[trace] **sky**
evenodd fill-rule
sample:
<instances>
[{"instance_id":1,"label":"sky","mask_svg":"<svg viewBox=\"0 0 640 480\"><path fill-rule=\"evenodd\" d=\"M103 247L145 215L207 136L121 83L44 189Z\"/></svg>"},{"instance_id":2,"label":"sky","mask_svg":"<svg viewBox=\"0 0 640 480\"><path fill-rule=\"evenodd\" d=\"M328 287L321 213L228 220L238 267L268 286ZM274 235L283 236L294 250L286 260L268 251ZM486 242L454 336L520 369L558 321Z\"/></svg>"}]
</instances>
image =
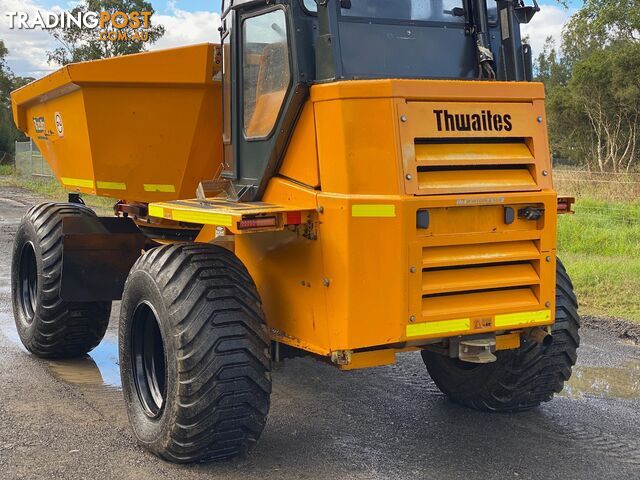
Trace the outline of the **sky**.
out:
<instances>
[{"instance_id":1,"label":"sky","mask_svg":"<svg viewBox=\"0 0 640 480\"><path fill-rule=\"evenodd\" d=\"M56 41L48 34L40 30L13 30L9 28L9 20L5 12L21 11L34 12L38 10L50 11L59 10L70 10L78 2L74 0L0 0L0 37L10 51L6 62L16 75L25 76L40 77L55 70L56 66L46 63L46 51L56 47ZM218 28L220 20L220 0L151 0L155 13L152 20L166 27L166 33L158 42L151 46L151 50L205 42L217 43L219 39ZM559 6L556 0L539 0L542 10L537 14L531 24L523 26L523 33L530 36L534 57L540 51L547 37L552 36L558 39L565 23L570 16L583 2L576 0L571 0L569 10ZM533 0L526 0L530 5Z\"/></svg>"}]
</instances>

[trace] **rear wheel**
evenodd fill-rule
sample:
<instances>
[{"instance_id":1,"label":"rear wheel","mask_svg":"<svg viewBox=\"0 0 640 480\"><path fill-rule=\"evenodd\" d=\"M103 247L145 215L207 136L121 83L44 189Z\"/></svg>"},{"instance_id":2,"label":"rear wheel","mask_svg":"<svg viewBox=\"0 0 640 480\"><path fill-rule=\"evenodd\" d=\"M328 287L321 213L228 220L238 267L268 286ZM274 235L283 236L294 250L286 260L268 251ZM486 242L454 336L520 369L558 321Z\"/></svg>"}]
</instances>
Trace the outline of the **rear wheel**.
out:
<instances>
[{"instance_id":1,"label":"rear wheel","mask_svg":"<svg viewBox=\"0 0 640 480\"><path fill-rule=\"evenodd\" d=\"M269 408L271 387L269 339L257 290L244 265L229 250L206 244L182 244L155 248L141 257L132 269L126 283L121 307L119 348L122 382L129 417L135 436L141 445L163 458L178 463L201 462L234 458L245 453L258 439L264 427Z\"/></svg>"},{"instance_id":2,"label":"rear wheel","mask_svg":"<svg viewBox=\"0 0 640 480\"><path fill-rule=\"evenodd\" d=\"M63 218L73 216L95 216L93 211L81 205L65 203L49 203L31 208L23 218L16 234L13 251L12 270L12 297L14 314L17 330L22 342L29 351L40 357L53 358L66 358L82 356L97 346L102 339L108 325L111 308L111 302L70 302L62 300L59 295L62 276L62 244L63 240L62 223Z\"/></svg>"},{"instance_id":3,"label":"rear wheel","mask_svg":"<svg viewBox=\"0 0 640 480\"><path fill-rule=\"evenodd\" d=\"M557 273L556 310L556 321L552 329L553 343L547 347L524 339L520 349L511 351L497 352L498 361L490 364L472 364L449 358L434 352L422 351L423 359L432 378L438 387L455 402L479 410L503 412L511 412L528 410L552 399L555 393L560 393L571 375L572 368L575 364L580 340L579 333L580 321L577 310L578 306L571 281L563 265L558 260Z\"/></svg>"}]
</instances>

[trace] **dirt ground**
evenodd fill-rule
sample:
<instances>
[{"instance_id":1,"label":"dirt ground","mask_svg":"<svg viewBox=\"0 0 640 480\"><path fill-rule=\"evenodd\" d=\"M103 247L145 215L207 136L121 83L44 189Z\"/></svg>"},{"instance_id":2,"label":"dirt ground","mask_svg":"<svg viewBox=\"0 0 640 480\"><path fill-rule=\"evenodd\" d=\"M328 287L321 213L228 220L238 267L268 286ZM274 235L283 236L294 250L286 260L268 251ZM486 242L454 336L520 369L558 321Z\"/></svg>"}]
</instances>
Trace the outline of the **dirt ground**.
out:
<instances>
[{"instance_id":1,"label":"dirt ground","mask_svg":"<svg viewBox=\"0 0 640 480\"><path fill-rule=\"evenodd\" d=\"M88 358L72 361L41 361L22 349L14 328L10 300L11 245L20 218L29 206L42 200L16 188L0 187L0 479L78 479L82 478L163 479L209 478L224 479L451 479L466 478L499 479L580 479L595 478L640 479L640 347L622 333L619 322L611 326L592 317L583 329L579 363L564 393L535 411L515 415L483 414L451 404L433 385L418 354L404 354L395 366L343 374L330 366L307 359L290 360L275 367L271 413L263 437L247 458L225 463L190 466L170 465L137 447L129 429L122 398L117 361L117 305L106 339Z\"/></svg>"}]
</instances>

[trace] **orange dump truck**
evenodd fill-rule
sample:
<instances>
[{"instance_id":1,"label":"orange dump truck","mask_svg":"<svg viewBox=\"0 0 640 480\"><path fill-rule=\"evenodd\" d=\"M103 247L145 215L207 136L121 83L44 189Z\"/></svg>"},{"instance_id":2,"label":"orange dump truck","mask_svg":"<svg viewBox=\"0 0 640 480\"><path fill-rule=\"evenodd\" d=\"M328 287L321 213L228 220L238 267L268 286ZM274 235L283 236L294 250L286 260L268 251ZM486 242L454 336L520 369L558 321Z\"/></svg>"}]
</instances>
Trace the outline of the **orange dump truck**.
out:
<instances>
[{"instance_id":1,"label":"orange dump truck","mask_svg":"<svg viewBox=\"0 0 640 480\"><path fill-rule=\"evenodd\" d=\"M551 399L569 378L579 344L577 304L569 278L556 256L557 213L571 213L571 199L559 199L553 188L542 85L531 82L531 49L521 41L519 26L534 15L537 7L504 0L488 8L486 0L447 1L227 0L222 3L221 42L69 65L12 93L15 123L36 142L60 182L69 190L69 202L36 205L25 216L15 238L12 291L17 330L27 349L40 357L74 357L86 354L103 339L113 301L121 300L119 332L120 364L128 415L138 442L153 452L176 463L232 458L246 451L261 435L269 410L271 360L308 354L347 370L392 364L399 352L420 351L433 381L454 401L480 410L514 412L529 409ZM82 193L113 197L115 216L99 217L82 203Z\"/></svg>"}]
</instances>

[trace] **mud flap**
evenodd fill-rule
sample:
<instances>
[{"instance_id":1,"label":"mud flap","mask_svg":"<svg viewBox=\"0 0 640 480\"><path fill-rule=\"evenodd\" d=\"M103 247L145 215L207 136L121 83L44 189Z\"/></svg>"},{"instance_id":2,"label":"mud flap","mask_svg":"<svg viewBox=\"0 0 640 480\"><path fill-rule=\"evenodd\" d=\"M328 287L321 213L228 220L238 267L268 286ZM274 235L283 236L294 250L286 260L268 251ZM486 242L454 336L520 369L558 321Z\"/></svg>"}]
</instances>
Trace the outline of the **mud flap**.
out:
<instances>
[{"instance_id":1,"label":"mud flap","mask_svg":"<svg viewBox=\"0 0 640 480\"><path fill-rule=\"evenodd\" d=\"M121 299L126 279L131 268L140 255L147 239L131 219L123 218L93 217L79 216L63 218L63 263L60 295L63 300L82 302L109 301Z\"/></svg>"}]
</instances>

